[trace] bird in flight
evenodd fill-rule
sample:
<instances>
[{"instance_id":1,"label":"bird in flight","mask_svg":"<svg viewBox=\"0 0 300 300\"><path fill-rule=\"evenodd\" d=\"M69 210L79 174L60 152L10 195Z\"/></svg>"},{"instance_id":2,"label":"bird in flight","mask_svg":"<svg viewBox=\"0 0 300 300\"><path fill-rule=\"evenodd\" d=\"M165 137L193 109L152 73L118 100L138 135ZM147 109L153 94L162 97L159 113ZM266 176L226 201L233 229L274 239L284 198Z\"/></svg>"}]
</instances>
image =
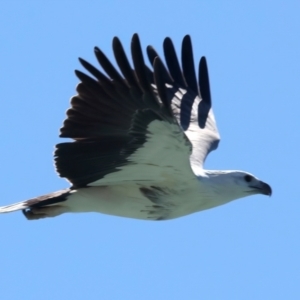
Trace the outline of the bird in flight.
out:
<instances>
[{"instance_id":1,"label":"bird in flight","mask_svg":"<svg viewBox=\"0 0 300 300\"><path fill-rule=\"evenodd\" d=\"M60 133L61 138L72 138L74 142L66 142L56 145L54 156L55 164L58 175L65 178L72 184L69 188L7 206L0 207L0 214L21 210L29 221L49 217L54 217L69 212L93 212L146 220L167 220L180 217L224 204L236 199L256 194L271 195L272 191L269 185L248 172L233 170L226 171L214 170L205 170L203 167L206 156L218 147L220 137L213 114L206 57L201 58L199 64L198 81L195 71L191 40L188 35L183 38L180 65L171 38L166 38L163 43L166 66L153 47L147 46L147 53L151 68L146 65L138 35L134 33L131 44L132 67L118 38L114 38L112 43L113 51L119 72L98 47L94 49L96 57L103 70L99 70L83 59L78 59L90 75L75 70L80 82L77 87L77 95L73 97Z\"/></svg>"}]
</instances>

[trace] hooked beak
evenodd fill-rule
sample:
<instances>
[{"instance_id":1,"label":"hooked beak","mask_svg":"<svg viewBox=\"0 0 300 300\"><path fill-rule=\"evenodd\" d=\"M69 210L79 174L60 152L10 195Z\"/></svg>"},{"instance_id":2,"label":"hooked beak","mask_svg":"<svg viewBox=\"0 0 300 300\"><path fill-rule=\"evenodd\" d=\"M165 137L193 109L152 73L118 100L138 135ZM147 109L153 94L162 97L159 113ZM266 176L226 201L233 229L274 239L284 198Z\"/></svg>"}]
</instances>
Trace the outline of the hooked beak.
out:
<instances>
[{"instance_id":1,"label":"hooked beak","mask_svg":"<svg viewBox=\"0 0 300 300\"><path fill-rule=\"evenodd\" d=\"M271 196L272 194L272 190L270 186L266 183L262 181L258 181L257 185L253 186L251 186L251 188L256 189L258 193L262 193L260 194Z\"/></svg>"}]
</instances>

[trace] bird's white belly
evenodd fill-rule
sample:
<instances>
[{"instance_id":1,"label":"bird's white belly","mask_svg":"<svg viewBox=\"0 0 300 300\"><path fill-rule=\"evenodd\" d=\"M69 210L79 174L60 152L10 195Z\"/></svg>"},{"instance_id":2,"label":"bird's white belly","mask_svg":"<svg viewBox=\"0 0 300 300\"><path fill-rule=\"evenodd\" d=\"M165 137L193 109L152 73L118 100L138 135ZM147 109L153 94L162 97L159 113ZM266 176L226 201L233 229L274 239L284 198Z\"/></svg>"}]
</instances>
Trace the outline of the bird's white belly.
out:
<instances>
[{"instance_id":1,"label":"bird's white belly","mask_svg":"<svg viewBox=\"0 0 300 300\"><path fill-rule=\"evenodd\" d=\"M139 185L133 184L135 185L117 186L104 186L85 188L74 192L64 204L69 208L70 212L98 212L106 214L148 220L156 220L163 217L168 213L166 208L157 205L151 201L141 193Z\"/></svg>"},{"instance_id":2,"label":"bird's white belly","mask_svg":"<svg viewBox=\"0 0 300 300\"><path fill-rule=\"evenodd\" d=\"M187 215L198 211L205 210L223 204L218 202L202 193L196 192L187 194L187 192L177 187L172 189L170 193L163 191L156 201L141 191L142 185L135 183L136 184L111 186L102 186L85 188L72 192L67 201L62 204L68 207L68 211L73 212L97 212L106 214L138 219L151 220L167 220Z\"/></svg>"}]
</instances>

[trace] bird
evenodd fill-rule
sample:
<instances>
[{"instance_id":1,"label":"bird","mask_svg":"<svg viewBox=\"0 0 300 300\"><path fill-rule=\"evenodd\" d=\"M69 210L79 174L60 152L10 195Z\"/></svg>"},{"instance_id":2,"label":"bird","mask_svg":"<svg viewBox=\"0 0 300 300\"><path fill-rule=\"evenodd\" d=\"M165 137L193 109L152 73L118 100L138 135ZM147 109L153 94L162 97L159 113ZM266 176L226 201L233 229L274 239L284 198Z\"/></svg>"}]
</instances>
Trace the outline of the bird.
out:
<instances>
[{"instance_id":1,"label":"bird","mask_svg":"<svg viewBox=\"0 0 300 300\"><path fill-rule=\"evenodd\" d=\"M58 216L65 213L96 212L116 216L145 220L170 220L222 205L234 200L248 196L259 194L271 196L272 192L270 185L262 181L250 173L237 170L205 170L204 163L207 155L218 147L220 136L213 113L207 62L205 57L200 58L197 77L195 70L191 38L188 34L183 38L181 48L181 65L177 56L172 40L167 36L162 43L165 63L152 46L145 48L150 64L146 64L138 34L133 34L131 41L131 64L119 38L113 37L112 46L117 68L98 47L94 48L95 56L102 69L98 69L83 59L78 59L89 75L77 70L75 72L80 81L76 88L77 94L70 99L71 107L66 111L67 116L60 130L60 137L74 140L57 144L54 153L55 168L59 176L68 180L71 187L62 190L6 206L0 207L0 214L21 210L28 221Z\"/></svg>"}]
</instances>

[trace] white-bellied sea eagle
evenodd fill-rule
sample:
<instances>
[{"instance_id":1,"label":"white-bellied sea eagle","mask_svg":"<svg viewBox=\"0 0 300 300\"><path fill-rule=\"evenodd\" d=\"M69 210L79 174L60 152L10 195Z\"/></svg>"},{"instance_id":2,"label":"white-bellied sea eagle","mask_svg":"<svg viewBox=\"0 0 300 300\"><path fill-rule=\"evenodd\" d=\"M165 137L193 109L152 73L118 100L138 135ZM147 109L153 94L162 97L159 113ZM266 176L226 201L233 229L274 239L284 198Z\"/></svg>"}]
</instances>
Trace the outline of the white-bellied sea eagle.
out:
<instances>
[{"instance_id":1,"label":"white-bellied sea eagle","mask_svg":"<svg viewBox=\"0 0 300 300\"><path fill-rule=\"evenodd\" d=\"M54 153L57 173L72 183L70 188L7 206L0 207L0 213L22 210L27 219L32 220L56 216L69 212L98 212L106 214L146 220L168 220L218 206L236 199L256 194L271 195L271 186L246 172L233 170L227 171L206 170L202 167L209 152L217 148L220 138L211 106L211 99L206 58L202 57L199 64L198 81L195 72L191 41L188 35L183 38L180 65L171 38L164 39L163 46L166 66L152 46L147 46L147 53L152 68L146 67L138 35L134 34L131 43L132 69L119 38L114 37L112 45L115 58L120 71L118 71L99 48L95 48L95 55L104 72L100 71L84 60L80 59L81 64L93 77L76 70L76 74L81 81L77 87L77 95L71 99L71 107L67 112L67 117L61 129L60 137L73 139L75 141L58 144Z\"/></svg>"}]
</instances>

